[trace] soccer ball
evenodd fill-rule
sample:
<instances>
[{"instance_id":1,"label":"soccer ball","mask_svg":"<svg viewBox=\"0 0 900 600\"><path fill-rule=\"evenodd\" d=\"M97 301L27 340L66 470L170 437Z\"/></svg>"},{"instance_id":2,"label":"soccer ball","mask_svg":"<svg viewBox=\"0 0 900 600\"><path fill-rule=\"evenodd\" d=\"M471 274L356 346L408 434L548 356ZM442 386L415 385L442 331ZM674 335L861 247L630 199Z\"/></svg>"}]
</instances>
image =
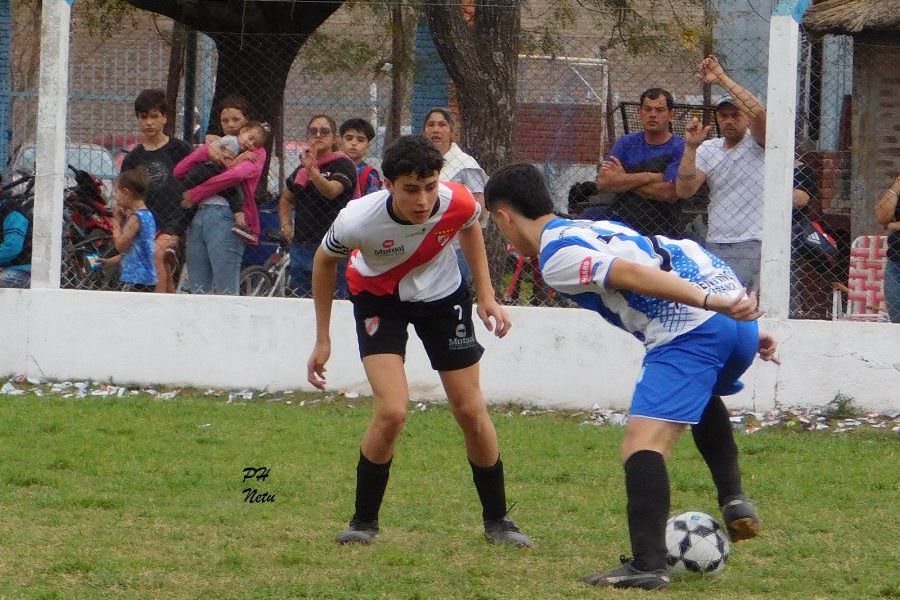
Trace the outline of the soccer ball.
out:
<instances>
[{"instance_id":1,"label":"soccer ball","mask_svg":"<svg viewBox=\"0 0 900 600\"><path fill-rule=\"evenodd\" d=\"M691 572L708 575L718 575L723 571L731 550L731 545L725 532L717 521L705 513L692 511L680 514L668 520L666 530L667 561L672 574Z\"/></svg>"}]
</instances>

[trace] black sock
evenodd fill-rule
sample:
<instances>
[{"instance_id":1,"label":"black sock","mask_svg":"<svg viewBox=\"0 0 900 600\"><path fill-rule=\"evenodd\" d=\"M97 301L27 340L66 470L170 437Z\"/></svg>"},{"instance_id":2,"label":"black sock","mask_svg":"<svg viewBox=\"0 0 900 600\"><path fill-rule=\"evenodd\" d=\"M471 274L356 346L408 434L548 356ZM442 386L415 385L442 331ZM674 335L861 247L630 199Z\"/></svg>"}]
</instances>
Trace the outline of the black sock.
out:
<instances>
[{"instance_id":1,"label":"black sock","mask_svg":"<svg viewBox=\"0 0 900 600\"><path fill-rule=\"evenodd\" d=\"M626 486L628 523L635 568L645 571L666 569L666 556L665 529L670 507L670 488L665 462L661 453L649 450L641 450L631 455L624 465Z\"/></svg>"},{"instance_id":2,"label":"black sock","mask_svg":"<svg viewBox=\"0 0 900 600\"><path fill-rule=\"evenodd\" d=\"M499 520L507 513L504 478L502 461L498 458L497 462L493 465L488 467L480 467L469 461L473 474L473 480L483 508L483 520Z\"/></svg>"},{"instance_id":3,"label":"black sock","mask_svg":"<svg viewBox=\"0 0 900 600\"><path fill-rule=\"evenodd\" d=\"M383 464L376 464L367 459L361 451L357 468L357 482L354 519L369 522L376 522L387 484L391 465L391 460Z\"/></svg>"},{"instance_id":4,"label":"black sock","mask_svg":"<svg viewBox=\"0 0 900 600\"><path fill-rule=\"evenodd\" d=\"M725 498L742 493L741 477L738 461L738 450L735 442L727 408L719 395L713 397L705 410L699 423L692 426L692 436L697 447L707 464L717 489L719 506L723 506Z\"/></svg>"}]
</instances>

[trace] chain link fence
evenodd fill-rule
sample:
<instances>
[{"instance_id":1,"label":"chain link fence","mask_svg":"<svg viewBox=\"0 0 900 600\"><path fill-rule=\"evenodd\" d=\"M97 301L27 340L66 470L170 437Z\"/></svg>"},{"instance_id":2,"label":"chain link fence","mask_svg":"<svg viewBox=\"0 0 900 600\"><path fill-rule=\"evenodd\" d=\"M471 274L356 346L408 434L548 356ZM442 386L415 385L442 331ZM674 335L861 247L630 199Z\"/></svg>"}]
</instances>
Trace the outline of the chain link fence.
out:
<instances>
[{"instance_id":1,"label":"chain link fence","mask_svg":"<svg viewBox=\"0 0 900 600\"><path fill-rule=\"evenodd\" d=\"M242 96L249 107L239 116L267 123L272 139L264 161L239 148L233 168L255 176L227 179L242 195L255 194L259 227L247 224L260 243L245 244L229 230L228 252L242 254L238 271L228 258L229 282L214 282L211 271L223 266L219 250L209 243L192 255L190 223L197 224L210 203L225 212L224 189L214 189L199 207L181 208L182 191L172 179L174 164L150 165L155 185L163 178L179 191L154 206L158 224L184 214L177 238L156 247L158 268L173 275L172 287L182 291L309 296L303 266L339 207L354 196L354 186L373 191L385 142L398 134L430 132L413 105L435 95L435 84L424 90L415 74L439 67L421 62L426 54L409 39L405 43L414 56L406 70L398 66L388 35L390 20L362 19L337 15L308 41L295 36L197 35L195 44L168 20L144 21L97 44L76 32L71 43L67 157L73 169L66 198L63 287L86 289L119 289L121 279L116 269L112 239L113 181L127 156L143 138L133 101L143 88L167 91L168 132L195 145L216 144L207 134L237 133L222 111L225 91ZM544 173L559 212L580 218L620 220L643 234L693 238L730 263L748 288L758 288L760 259L767 64L766 39L725 35L707 42L669 37L663 47L642 53L575 26L573 32L559 31L551 51L522 39L516 86L517 113L510 156L537 164ZM843 37L805 38L801 47L791 271L791 317L829 319L835 315L833 287L843 285L846 297L854 215L850 182L853 166L850 132L854 87L853 68L880 50ZM27 73L14 78L10 97L9 176L33 171L37 78ZM508 304L567 305L542 283L533 263L508 249L491 260L493 284ZM309 197L295 187L301 152L323 140L348 153L353 164L331 164L331 178L345 185L337 202L297 206ZM462 181L479 194L488 175L468 163L452 163L471 149L449 152L445 176ZM452 138L459 142L464 126L451 82L438 94L457 126ZM342 139L341 124L362 118L371 128L357 124L346 143ZM718 57L719 65L700 66L707 51ZM168 158L172 164L191 151L186 147ZM294 235L294 248L282 241L286 230Z\"/></svg>"}]
</instances>

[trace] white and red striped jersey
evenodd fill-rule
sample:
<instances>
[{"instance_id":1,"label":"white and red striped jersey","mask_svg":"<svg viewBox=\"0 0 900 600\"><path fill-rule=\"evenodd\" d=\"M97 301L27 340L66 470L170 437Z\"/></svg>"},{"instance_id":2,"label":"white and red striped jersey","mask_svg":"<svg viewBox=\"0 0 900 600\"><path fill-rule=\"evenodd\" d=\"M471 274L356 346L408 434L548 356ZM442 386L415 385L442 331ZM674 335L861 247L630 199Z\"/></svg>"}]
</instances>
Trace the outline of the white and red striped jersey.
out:
<instances>
[{"instance_id":1,"label":"white and red striped jersey","mask_svg":"<svg viewBox=\"0 0 900 600\"><path fill-rule=\"evenodd\" d=\"M341 211L322 241L323 251L334 257L350 256L347 278L351 294L368 292L378 296L397 295L401 301L433 301L447 297L458 289L462 280L451 242L460 230L476 224L481 213L481 208L466 187L458 183L440 182L435 210L425 223L413 224L400 220L393 211L391 194L385 189L351 202Z\"/></svg>"}]
</instances>

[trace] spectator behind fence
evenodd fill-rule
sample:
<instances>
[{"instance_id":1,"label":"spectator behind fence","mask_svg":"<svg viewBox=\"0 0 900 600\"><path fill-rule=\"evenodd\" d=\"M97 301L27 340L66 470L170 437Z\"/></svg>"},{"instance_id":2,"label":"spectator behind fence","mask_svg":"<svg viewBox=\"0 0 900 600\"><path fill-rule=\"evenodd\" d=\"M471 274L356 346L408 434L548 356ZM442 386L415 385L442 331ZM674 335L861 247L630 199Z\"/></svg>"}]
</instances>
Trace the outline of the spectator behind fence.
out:
<instances>
[{"instance_id":1,"label":"spectator behind fence","mask_svg":"<svg viewBox=\"0 0 900 600\"><path fill-rule=\"evenodd\" d=\"M701 61L697 76L703 83L722 85L730 95L719 102L715 109L715 118L723 137L704 141L710 129L695 118L686 128L685 137L686 146L676 181L676 192L681 199L693 196L705 181L709 187L708 228L706 248L730 264L747 290L757 290L759 286L763 209L764 151L766 132L766 109L753 94L728 77L714 56Z\"/></svg>"},{"instance_id":2,"label":"spectator behind fence","mask_svg":"<svg viewBox=\"0 0 900 600\"><path fill-rule=\"evenodd\" d=\"M900 174L898 174L893 183L881 196L876 207L876 217L879 223L885 226L889 231L887 258L887 263L885 268L884 291L890 317L892 323L900 323L900 202L898 202L898 193L900 193Z\"/></svg>"},{"instance_id":3,"label":"spectator behind fence","mask_svg":"<svg viewBox=\"0 0 900 600\"><path fill-rule=\"evenodd\" d=\"M798 159L794 165L794 178L791 245L790 305L789 318L826 319L831 298L832 288L834 259L821 250L822 239L815 228L820 226L821 213L814 169L807 163ZM809 240L811 233L814 239Z\"/></svg>"},{"instance_id":4,"label":"spectator behind fence","mask_svg":"<svg viewBox=\"0 0 900 600\"><path fill-rule=\"evenodd\" d=\"M670 123L674 116L674 100L669 92L660 88L650 88L641 95L638 114L644 131L623 136L615 142L609 156L602 162L598 170L597 185L600 190L617 194L611 207L618 219L644 235L681 236L679 201L675 189L675 180L685 144L683 138L670 132Z\"/></svg>"},{"instance_id":5,"label":"spectator behind fence","mask_svg":"<svg viewBox=\"0 0 900 600\"><path fill-rule=\"evenodd\" d=\"M235 136L239 134L241 129L250 122L253 115L249 102L239 96L226 96L221 102L220 117L220 125L224 136ZM244 197L243 211L245 227L257 241L260 233L260 224L254 189L254 197L246 198L245 185L229 188ZM220 144L212 143L221 138L213 134L208 134L204 139L209 148L209 160L224 165L227 159L236 159L236 155ZM254 149L258 163L264 164L266 159L266 152L264 146L259 146ZM228 190L224 190L220 193L227 194ZM257 242L251 242L252 246Z\"/></svg>"},{"instance_id":6,"label":"spectator behind fence","mask_svg":"<svg viewBox=\"0 0 900 600\"><path fill-rule=\"evenodd\" d=\"M145 292L153 292L157 283L157 273L154 263L154 242L156 235L156 221L144 202L149 186L149 178L146 168L139 166L134 169L122 171L115 183L115 196L116 204L113 217L113 242L116 249L120 254L117 258L121 266L119 279L122 291Z\"/></svg>"},{"instance_id":7,"label":"spectator behind fence","mask_svg":"<svg viewBox=\"0 0 900 600\"><path fill-rule=\"evenodd\" d=\"M0 288L29 288L31 279L32 212L30 206L25 206L11 196L0 197Z\"/></svg>"},{"instance_id":8,"label":"spectator behind fence","mask_svg":"<svg viewBox=\"0 0 900 600\"><path fill-rule=\"evenodd\" d=\"M367 120L360 118L351 118L340 125L341 150L355 162L358 178L358 185L361 196L373 193L382 189L382 182L377 169L367 164L365 160L371 143L375 136L374 128Z\"/></svg>"},{"instance_id":9,"label":"spectator behind fence","mask_svg":"<svg viewBox=\"0 0 900 600\"><path fill-rule=\"evenodd\" d=\"M311 297L313 260L316 251L322 239L338 214L352 198L359 196L357 169L353 160L338 148L339 137L334 119L326 115L316 115L308 122L307 139L308 148L301 151L301 164L287 178L285 188L279 200L279 213L282 235L290 244L290 288L293 294L299 297ZM337 297L347 298L346 261L342 261L338 268Z\"/></svg>"},{"instance_id":10,"label":"spectator behind fence","mask_svg":"<svg viewBox=\"0 0 900 600\"><path fill-rule=\"evenodd\" d=\"M238 135L227 135L206 144L207 156L211 147L216 146L227 154L220 163L209 159L195 166L182 177L176 166L176 178L182 179L182 183L186 189L191 189L208 180L233 168L246 161L258 162L256 148L264 148L270 136L271 130L268 124L251 121L242 127ZM258 237L247 227L243 209L245 196L238 185L218 194L226 200L236 222L231 231L245 242L252 244L258 243ZM191 199L183 197L182 205L186 208L194 208Z\"/></svg>"},{"instance_id":11,"label":"spectator behind fence","mask_svg":"<svg viewBox=\"0 0 900 600\"><path fill-rule=\"evenodd\" d=\"M436 107L431 109L426 118L423 129L423 134L428 137L441 153L444 159L444 165L439 176L439 180L461 183L466 186L473 195L478 203L483 207L484 203L484 186L488 180L487 175L474 158L462 151L453 140L455 129L455 121L450 109ZM472 276L457 239L454 244L460 270L466 283L472 283ZM487 214L484 210L482 223L486 223Z\"/></svg>"},{"instance_id":12,"label":"spectator behind fence","mask_svg":"<svg viewBox=\"0 0 900 600\"><path fill-rule=\"evenodd\" d=\"M268 128L260 124L248 122L244 116L249 112L245 105L241 109L224 106L220 114L237 113L237 117L229 119L228 125L221 119L226 138L236 132L243 140L238 144L254 148L241 155L242 160L237 160L230 151L225 151L215 139L200 147L177 165L174 176L185 181L216 152L222 152L222 163L231 163L231 168L184 191L182 205L198 207L188 230L187 251L187 292L198 294L238 295L239 291L239 277L245 242L255 245L259 232L259 224L255 201L256 191L266 159L264 146L268 136ZM236 235L236 218L225 194L237 187L242 192L231 200L233 206L242 205L247 236Z\"/></svg>"},{"instance_id":13,"label":"spectator behind fence","mask_svg":"<svg viewBox=\"0 0 900 600\"><path fill-rule=\"evenodd\" d=\"M154 255L157 276L156 293L175 293L174 269L177 263L178 245L187 228L190 218L188 213L181 205L181 190L173 175L174 166L192 152L192 147L188 142L166 135L163 130L167 122L165 93L161 90L145 89L137 97L134 104L135 112L141 131L140 142L123 160L121 171L131 170L143 165L148 171L149 185L145 200L148 208L156 220L157 232Z\"/></svg>"}]
</instances>

